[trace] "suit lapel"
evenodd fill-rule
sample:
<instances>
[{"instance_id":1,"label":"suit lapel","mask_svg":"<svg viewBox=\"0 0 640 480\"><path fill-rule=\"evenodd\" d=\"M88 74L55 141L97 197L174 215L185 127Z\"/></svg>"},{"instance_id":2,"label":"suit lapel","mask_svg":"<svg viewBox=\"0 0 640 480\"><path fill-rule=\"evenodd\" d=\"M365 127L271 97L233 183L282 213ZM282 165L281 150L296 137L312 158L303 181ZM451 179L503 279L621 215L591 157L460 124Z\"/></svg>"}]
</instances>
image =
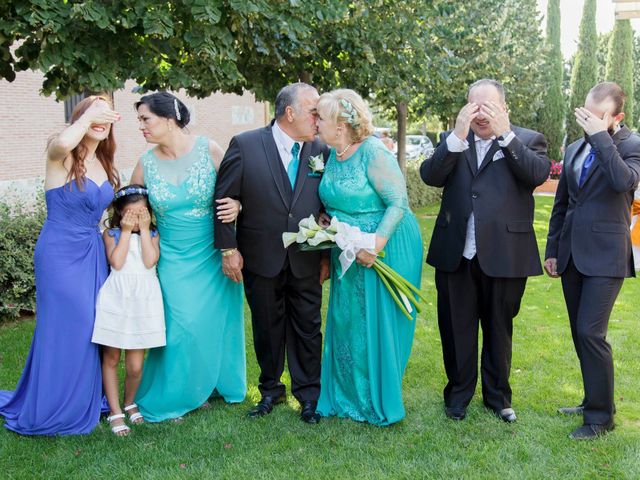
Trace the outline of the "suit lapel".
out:
<instances>
[{"instance_id":1,"label":"suit lapel","mask_svg":"<svg viewBox=\"0 0 640 480\"><path fill-rule=\"evenodd\" d=\"M288 203L285 196L285 186L283 182L283 177L281 173L281 161L270 126L264 129L262 136L262 140L267 159L267 162L278 191L281 198L286 207L289 207Z\"/></svg>"},{"instance_id":2,"label":"suit lapel","mask_svg":"<svg viewBox=\"0 0 640 480\"><path fill-rule=\"evenodd\" d=\"M583 149L586 143L584 139L574 147L569 147L566 153L566 159L564 163L563 169L567 170L568 181L575 192L579 187L579 176L576 176L575 170L574 166L577 158L580 153Z\"/></svg>"},{"instance_id":3,"label":"suit lapel","mask_svg":"<svg viewBox=\"0 0 640 480\"><path fill-rule=\"evenodd\" d=\"M475 138L473 132L470 132L467 138L467 141L470 147L463 152L466 157L468 165L472 172L473 176L477 175L478 169L477 158L477 154L475 146ZM453 132L450 134L454 134Z\"/></svg>"},{"instance_id":4,"label":"suit lapel","mask_svg":"<svg viewBox=\"0 0 640 480\"><path fill-rule=\"evenodd\" d=\"M500 148L498 141L495 138L485 156L483 159L479 169L478 170L478 174L482 171L491 163L494 156Z\"/></svg>"},{"instance_id":5,"label":"suit lapel","mask_svg":"<svg viewBox=\"0 0 640 480\"><path fill-rule=\"evenodd\" d=\"M299 164L295 186L291 203L292 207L297 200L304 186L304 184L307 178L307 174L309 171L308 162L308 158L310 154L311 147L311 143L305 142L303 145L299 155Z\"/></svg>"}]
</instances>

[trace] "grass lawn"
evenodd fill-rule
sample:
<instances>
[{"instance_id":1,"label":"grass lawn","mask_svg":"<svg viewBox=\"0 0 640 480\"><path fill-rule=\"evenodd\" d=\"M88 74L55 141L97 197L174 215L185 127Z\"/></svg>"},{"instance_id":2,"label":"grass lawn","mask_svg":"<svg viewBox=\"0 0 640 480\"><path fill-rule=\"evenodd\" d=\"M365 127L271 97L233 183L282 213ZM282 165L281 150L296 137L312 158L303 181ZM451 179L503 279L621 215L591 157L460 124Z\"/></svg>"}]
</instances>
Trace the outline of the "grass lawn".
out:
<instances>
[{"instance_id":1,"label":"grass lawn","mask_svg":"<svg viewBox=\"0 0 640 480\"><path fill-rule=\"evenodd\" d=\"M572 343L559 280L540 277L530 279L514 329L512 382L514 407L520 420L514 425L505 424L486 411L477 392L465 421L457 423L444 418L441 392L445 382L435 307L434 272L430 266L424 270L423 285L431 301L418 321L415 341L404 384L407 419L391 427L381 428L346 420L325 419L317 426L308 426L298 419L298 406L293 398L266 418L250 421L244 413L260 397L256 386L258 371L252 347L248 309L246 319L249 393L241 405L229 405L214 400L211 409L189 414L181 424L167 423L135 427L131 436L124 439L114 437L103 421L90 436L55 438L23 438L0 428L0 475L4 478L319 478L532 478L640 478L640 337L638 304L640 285L636 279L627 280L619 297L610 322L609 339L613 346L616 372L617 430L597 441L582 443L569 440L568 435L580 422L580 418L563 418L555 413L556 407L579 404L582 395L580 371ZM22 371L35 322L31 320L0 326L0 389L13 389ZM536 197L536 229L542 252L553 199ZM417 212L421 222L426 252L437 206Z\"/></svg>"}]
</instances>

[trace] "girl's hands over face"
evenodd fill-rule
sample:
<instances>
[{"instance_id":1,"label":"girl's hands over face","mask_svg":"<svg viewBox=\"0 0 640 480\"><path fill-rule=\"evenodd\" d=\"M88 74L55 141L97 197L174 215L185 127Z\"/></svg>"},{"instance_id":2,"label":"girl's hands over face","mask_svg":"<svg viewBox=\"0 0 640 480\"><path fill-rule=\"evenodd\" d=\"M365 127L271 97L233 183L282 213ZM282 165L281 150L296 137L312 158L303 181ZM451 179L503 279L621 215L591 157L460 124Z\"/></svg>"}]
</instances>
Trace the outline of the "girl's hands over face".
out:
<instances>
[{"instance_id":1,"label":"girl's hands over face","mask_svg":"<svg viewBox=\"0 0 640 480\"><path fill-rule=\"evenodd\" d=\"M138 213L130 210L125 212L121 220L121 227L123 232L132 232L138 223Z\"/></svg>"}]
</instances>

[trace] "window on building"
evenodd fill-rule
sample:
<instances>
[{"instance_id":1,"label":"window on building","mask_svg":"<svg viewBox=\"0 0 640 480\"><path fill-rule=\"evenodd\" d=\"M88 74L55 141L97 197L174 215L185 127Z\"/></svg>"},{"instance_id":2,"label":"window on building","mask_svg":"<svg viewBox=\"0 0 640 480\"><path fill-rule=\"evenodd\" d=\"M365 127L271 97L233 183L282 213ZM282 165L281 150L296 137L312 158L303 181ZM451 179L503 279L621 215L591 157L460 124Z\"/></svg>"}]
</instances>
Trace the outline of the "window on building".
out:
<instances>
[{"instance_id":1,"label":"window on building","mask_svg":"<svg viewBox=\"0 0 640 480\"><path fill-rule=\"evenodd\" d=\"M65 123L70 123L71 115L74 109L79 102L86 98L87 94L85 93L81 93L79 94L73 95L64 101L65 113Z\"/></svg>"}]
</instances>

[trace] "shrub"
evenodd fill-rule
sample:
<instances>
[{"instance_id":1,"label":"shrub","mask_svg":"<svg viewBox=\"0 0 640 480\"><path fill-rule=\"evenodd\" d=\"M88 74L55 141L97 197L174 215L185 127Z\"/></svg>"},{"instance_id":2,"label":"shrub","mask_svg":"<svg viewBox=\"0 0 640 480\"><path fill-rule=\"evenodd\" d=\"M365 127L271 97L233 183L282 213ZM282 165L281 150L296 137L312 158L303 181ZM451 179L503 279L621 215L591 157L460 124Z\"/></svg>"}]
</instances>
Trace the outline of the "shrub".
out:
<instances>
[{"instance_id":1,"label":"shrub","mask_svg":"<svg viewBox=\"0 0 640 480\"><path fill-rule=\"evenodd\" d=\"M440 202L442 189L429 186L424 183L421 179L419 169L423 159L421 157L420 160L407 162L406 180L410 207L414 210L431 204Z\"/></svg>"},{"instance_id":2,"label":"shrub","mask_svg":"<svg viewBox=\"0 0 640 480\"><path fill-rule=\"evenodd\" d=\"M551 161L551 167L549 177L549 179L559 179L562 172L563 164L562 162Z\"/></svg>"},{"instance_id":3,"label":"shrub","mask_svg":"<svg viewBox=\"0 0 640 480\"><path fill-rule=\"evenodd\" d=\"M38 236L46 215L46 209L43 196L37 200L35 207L29 208L0 203L0 321L13 317L18 317L21 311L35 312L35 283L33 261L33 254Z\"/></svg>"}]
</instances>

